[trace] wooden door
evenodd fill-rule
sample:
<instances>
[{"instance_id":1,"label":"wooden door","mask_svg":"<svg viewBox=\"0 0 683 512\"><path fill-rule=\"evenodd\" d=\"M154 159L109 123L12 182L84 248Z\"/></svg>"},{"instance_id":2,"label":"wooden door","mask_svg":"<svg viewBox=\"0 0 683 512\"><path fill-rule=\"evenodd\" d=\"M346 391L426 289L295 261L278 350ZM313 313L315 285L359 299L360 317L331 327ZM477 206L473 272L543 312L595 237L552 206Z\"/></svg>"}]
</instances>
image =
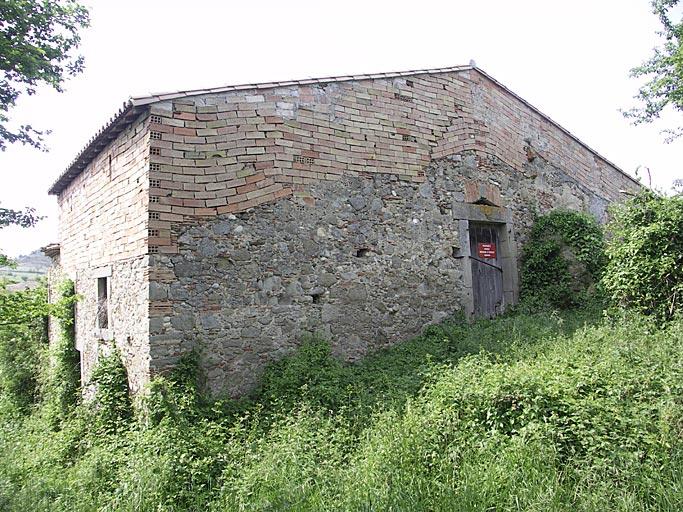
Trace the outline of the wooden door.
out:
<instances>
[{"instance_id":1,"label":"wooden door","mask_svg":"<svg viewBox=\"0 0 683 512\"><path fill-rule=\"evenodd\" d=\"M499 226L492 224L475 223L471 222L469 226L473 300L474 304L474 316L484 318L490 318L502 312L503 308L503 273L501 265L501 259L499 241Z\"/></svg>"}]
</instances>

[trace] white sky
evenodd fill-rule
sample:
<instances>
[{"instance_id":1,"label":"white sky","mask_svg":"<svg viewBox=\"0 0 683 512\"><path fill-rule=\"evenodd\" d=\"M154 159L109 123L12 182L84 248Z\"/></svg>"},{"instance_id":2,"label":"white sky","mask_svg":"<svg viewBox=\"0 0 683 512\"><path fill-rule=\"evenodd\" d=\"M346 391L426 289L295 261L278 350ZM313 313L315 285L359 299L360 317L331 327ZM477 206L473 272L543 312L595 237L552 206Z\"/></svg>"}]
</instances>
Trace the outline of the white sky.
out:
<instances>
[{"instance_id":1,"label":"white sky","mask_svg":"<svg viewBox=\"0 0 683 512\"><path fill-rule=\"evenodd\" d=\"M48 218L32 229L7 228L0 230L0 249L15 256L57 240L56 200L46 190L85 144L130 95L249 82L453 66L475 60L480 67L632 175L639 164L650 168L654 187L669 188L673 179L682 178L683 139L666 146L659 130L683 122L673 114L657 125L633 127L617 110L631 106L639 82L627 77L629 69L649 57L658 40L655 33L660 28L646 0L597 0L379 1L250 1L92 0L83 2L91 9L92 25L84 34L81 50L86 59L86 71L68 83L62 95L45 88L35 96L22 98L11 116L14 120L54 131L48 140L49 154L15 145L0 155L0 205L15 208L31 205Z\"/></svg>"}]
</instances>

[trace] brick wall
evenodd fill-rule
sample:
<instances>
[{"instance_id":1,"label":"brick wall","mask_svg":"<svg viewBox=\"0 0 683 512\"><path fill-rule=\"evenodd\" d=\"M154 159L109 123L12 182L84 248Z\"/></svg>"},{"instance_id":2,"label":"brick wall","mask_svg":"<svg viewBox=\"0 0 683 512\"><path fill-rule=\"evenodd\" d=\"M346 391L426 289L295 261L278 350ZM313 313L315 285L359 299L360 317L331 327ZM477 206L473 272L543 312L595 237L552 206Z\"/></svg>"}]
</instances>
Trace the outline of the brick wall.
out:
<instances>
[{"instance_id":1,"label":"brick wall","mask_svg":"<svg viewBox=\"0 0 683 512\"><path fill-rule=\"evenodd\" d=\"M137 388L143 384L148 372L147 348L149 335L148 320L148 296L147 213L149 192L148 175L149 147L147 114L139 118L104 149L93 162L60 193L58 199L60 214L59 222L61 253L60 257L63 274L75 281L76 291L81 297L76 307L76 344L82 356L82 370L84 382L88 380L103 346L116 343L128 364L132 386ZM105 341L95 330L97 303L97 278L103 269L109 269L110 290L109 303L111 322Z\"/></svg>"},{"instance_id":2,"label":"brick wall","mask_svg":"<svg viewBox=\"0 0 683 512\"><path fill-rule=\"evenodd\" d=\"M250 388L262 365L294 347L302 332L317 330L332 340L336 350L349 359L418 331L421 324L463 307L459 262L451 259L452 242L430 223L442 223L451 235L458 236L450 201L465 202L465 179L487 186L511 210L522 241L534 214L558 206L589 210L602 218L606 203L619 198L619 189L636 187L632 181L521 100L476 70L419 76L306 85L202 95L152 104L150 114L150 251L152 255L150 308L152 372L171 367L180 355L200 343L209 389L238 394ZM425 200L419 189L443 160L450 177L442 185L455 194L437 208L439 185L428 194L426 211L445 210L443 219L423 222L413 205ZM351 254L365 243L354 230L367 223L366 230L391 233L401 250L384 247L371 257L375 267ZM379 201L378 217L372 224L357 211L337 227L324 221L327 211L353 211L348 194ZM434 239L443 238L443 247L425 250L410 243L418 224ZM394 182L405 185L402 213L386 194L376 192ZM438 267L450 274L437 284L420 263L428 260L438 253ZM340 245L321 240L319 233L339 229ZM347 298L347 289L373 290L357 303ZM311 256L299 245L310 239L325 249ZM310 294L295 292L309 285L324 292L313 304ZM428 298L403 300L398 288L413 295L418 286ZM221 223L227 218L246 231L235 235ZM376 324L388 306L393 311L380 330ZM465 164L447 160L455 155L468 155ZM299 223L300 234L290 238L286 231ZM318 285L329 275L340 285ZM336 317L329 312L340 308L352 313ZM276 254L287 273L272 265ZM286 241L290 260L279 252ZM298 219L297 208L312 210ZM277 284L277 300L270 288L274 279ZM273 209L267 204L286 199ZM393 265L399 271L385 273Z\"/></svg>"},{"instance_id":3,"label":"brick wall","mask_svg":"<svg viewBox=\"0 0 683 512\"><path fill-rule=\"evenodd\" d=\"M445 162L452 168L448 186L466 202L463 176L494 191L525 225L533 212L560 206L586 209L602 216L607 202L620 199L619 189L636 189L636 184L519 98L476 70L399 77L284 86L199 95L152 103L149 112L137 120L113 142L59 195L62 263L66 273L76 278L77 290L85 298L78 307L77 338L88 354L87 368L92 368L100 343L90 332L95 313L97 268L112 266L113 336L127 361L133 387L142 385L152 371L168 367L201 336L225 336L230 323L230 350L216 346L217 354L224 353L220 379L229 379L232 363L249 376L259 361L251 361L251 292L259 289L259 271L272 272L260 254L271 239L254 231L254 252L246 259L257 272L245 280L247 293L206 305L218 277L205 265L180 288L176 265L202 263L202 251L214 244L229 250L230 241L204 233L225 219L242 212L256 225L253 215L279 200L289 208L315 208L320 219L325 208L335 208L334 194L350 184L363 189L368 178L385 180L379 189L399 182L419 198L429 172ZM239 318L213 328L207 311L219 310L232 307ZM266 328L259 328L265 349L261 362L283 352ZM425 302L416 318L422 321L448 309L441 302L433 312ZM311 309L303 298L298 310L303 317L323 309L323 304ZM355 334L355 345L367 345L367 329ZM448 204L430 205L430 211L455 211ZM383 206L381 212L400 218L395 206ZM287 334L286 346L294 344L298 327ZM388 299L378 291L369 309ZM213 262L225 266L232 256L226 253ZM466 161L453 166L453 155L466 155ZM225 279L243 279L231 270L225 270ZM404 332L417 329L405 318ZM266 222L276 224L279 217L270 215ZM347 263L361 261L344 253ZM397 226L397 236L411 238ZM447 251L440 256L451 266ZM242 342L236 334L246 330ZM399 333L387 337L393 342Z\"/></svg>"},{"instance_id":4,"label":"brick wall","mask_svg":"<svg viewBox=\"0 0 683 512\"><path fill-rule=\"evenodd\" d=\"M511 93L475 70L430 75L284 87L198 96L154 104L151 108L151 227L155 236L148 242L160 253L176 253L178 244L170 237L172 222L236 212L292 195L306 197L307 186L318 181L335 181L344 175L389 174L412 182L424 182L424 171L430 161L467 150L494 156L519 169L534 151L610 201L619 199L619 189L635 187L632 181Z\"/></svg>"}]
</instances>

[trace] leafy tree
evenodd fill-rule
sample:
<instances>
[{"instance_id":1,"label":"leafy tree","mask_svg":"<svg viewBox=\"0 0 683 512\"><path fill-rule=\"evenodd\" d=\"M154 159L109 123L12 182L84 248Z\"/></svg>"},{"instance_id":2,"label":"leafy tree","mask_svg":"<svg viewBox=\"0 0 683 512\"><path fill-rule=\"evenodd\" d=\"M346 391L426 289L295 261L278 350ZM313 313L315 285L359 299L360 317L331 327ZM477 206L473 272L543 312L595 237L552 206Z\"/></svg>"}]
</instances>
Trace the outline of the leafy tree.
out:
<instances>
[{"instance_id":1,"label":"leafy tree","mask_svg":"<svg viewBox=\"0 0 683 512\"><path fill-rule=\"evenodd\" d=\"M35 94L37 87L44 84L49 85L61 92L64 80L83 71L83 57L73 53L80 43L79 30L89 25L89 15L87 9L73 0L0 0L0 68L4 76L0 80L0 150L5 150L8 143L20 142L44 150L42 137L45 132L34 129L31 125L24 125L14 130L6 126L9 120L8 113L22 93Z\"/></svg>"},{"instance_id":2,"label":"leafy tree","mask_svg":"<svg viewBox=\"0 0 683 512\"><path fill-rule=\"evenodd\" d=\"M680 0L652 0L652 9L663 25L663 29L660 33L665 39L663 45L654 49L654 55L641 65L631 70L631 77L646 77L650 79L639 90L638 94L635 98L640 101L641 106L625 111L624 115L632 120L633 124L649 123L657 119L666 107L670 106L676 111L683 113L683 19L675 20L673 10ZM683 134L683 127L678 127L664 132L668 134L666 141L670 142Z\"/></svg>"},{"instance_id":3,"label":"leafy tree","mask_svg":"<svg viewBox=\"0 0 683 512\"><path fill-rule=\"evenodd\" d=\"M612 237L606 251L609 259L603 279L606 290L616 304L630 307L640 312L654 315L664 320L672 318L676 313L683 310L683 196L668 197L658 195L651 191L645 190L622 205L618 205L613 211L613 220L608 227Z\"/></svg>"}]
</instances>

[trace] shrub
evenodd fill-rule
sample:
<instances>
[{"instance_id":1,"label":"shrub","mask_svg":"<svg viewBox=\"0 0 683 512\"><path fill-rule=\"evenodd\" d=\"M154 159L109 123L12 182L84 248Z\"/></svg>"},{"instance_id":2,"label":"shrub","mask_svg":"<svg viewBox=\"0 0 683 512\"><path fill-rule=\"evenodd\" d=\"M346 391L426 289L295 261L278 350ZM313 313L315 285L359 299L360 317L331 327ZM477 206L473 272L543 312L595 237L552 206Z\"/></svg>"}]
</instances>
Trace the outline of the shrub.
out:
<instances>
[{"instance_id":1,"label":"shrub","mask_svg":"<svg viewBox=\"0 0 683 512\"><path fill-rule=\"evenodd\" d=\"M323 340L308 339L291 355L269 366L262 378L259 394L266 401L280 401L284 398L290 405L304 397L319 405L331 407L339 396L342 373L342 365L338 360L331 356L331 345Z\"/></svg>"},{"instance_id":2,"label":"shrub","mask_svg":"<svg viewBox=\"0 0 683 512\"><path fill-rule=\"evenodd\" d=\"M95 390L94 401L90 405L94 414L94 423L98 431L105 433L115 433L125 426L127 422L132 416L132 405L129 392L127 371L117 350L113 350L110 354L100 357L97 365L93 372L90 381Z\"/></svg>"},{"instance_id":3,"label":"shrub","mask_svg":"<svg viewBox=\"0 0 683 512\"><path fill-rule=\"evenodd\" d=\"M521 295L523 300L532 302L537 306L549 305L556 308L564 308L582 305L595 292L595 284L600 278L605 262L603 234L600 227L592 216L584 213L572 211L555 210L536 219L523 250L521 276Z\"/></svg>"},{"instance_id":4,"label":"shrub","mask_svg":"<svg viewBox=\"0 0 683 512\"><path fill-rule=\"evenodd\" d=\"M0 287L0 391L8 401L20 410L25 411L39 400L40 376L45 363L45 350L47 346L47 318L45 309L47 293L46 286L43 284L35 288L11 293Z\"/></svg>"},{"instance_id":5,"label":"shrub","mask_svg":"<svg viewBox=\"0 0 683 512\"><path fill-rule=\"evenodd\" d=\"M608 294L616 304L633 308L642 313L654 315L663 320L669 319L682 309L683 301L683 197L664 197L650 191L644 191L612 210L613 219L608 227L611 237L607 249L608 264L602 281Z\"/></svg>"}]
</instances>

